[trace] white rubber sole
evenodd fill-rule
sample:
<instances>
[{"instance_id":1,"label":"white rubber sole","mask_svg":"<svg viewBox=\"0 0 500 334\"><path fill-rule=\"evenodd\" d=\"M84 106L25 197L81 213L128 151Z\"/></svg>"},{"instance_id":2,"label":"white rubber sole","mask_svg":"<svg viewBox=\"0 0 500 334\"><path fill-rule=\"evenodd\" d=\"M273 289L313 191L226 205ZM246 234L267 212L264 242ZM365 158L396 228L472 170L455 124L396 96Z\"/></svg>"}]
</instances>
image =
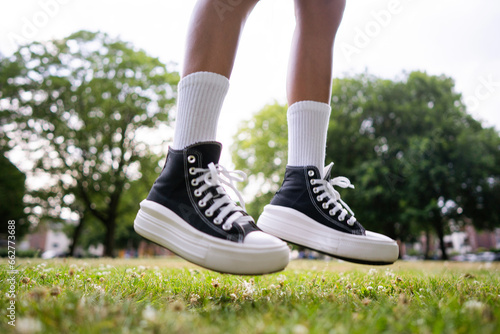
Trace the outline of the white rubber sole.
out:
<instances>
[{"instance_id":1,"label":"white rubber sole","mask_svg":"<svg viewBox=\"0 0 500 334\"><path fill-rule=\"evenodd\" d=\"M247 235L244 243L237 243L210 236L194 228L171 210L153 201L145 200L140 203L140 209L134 222L134 229L140 235L170 250L181 257L193 263L214 271L225 273L247 275L257 275L275 272L283 270L289 262L289 249L286 243L276 238L261 232L253 232Z\"/></svg>"},{"instance_id":2,"label":"white rubber sole","mask_svg":"<svg viewBox=\"0 0 500 334\"><path fill-rule=\"evenodd\" d=\"M338 258L348 261L365 264L382 265L394 263L398 259L399 249L396 241L383 235L374 232L366 231L366 236L343 233L327 227L315 221L299 211L285 207L273 205L266 205L264 210L257 223L258 227L264 231L277 237L285 241L311 249Z\"/></svg>"}]
</instances>

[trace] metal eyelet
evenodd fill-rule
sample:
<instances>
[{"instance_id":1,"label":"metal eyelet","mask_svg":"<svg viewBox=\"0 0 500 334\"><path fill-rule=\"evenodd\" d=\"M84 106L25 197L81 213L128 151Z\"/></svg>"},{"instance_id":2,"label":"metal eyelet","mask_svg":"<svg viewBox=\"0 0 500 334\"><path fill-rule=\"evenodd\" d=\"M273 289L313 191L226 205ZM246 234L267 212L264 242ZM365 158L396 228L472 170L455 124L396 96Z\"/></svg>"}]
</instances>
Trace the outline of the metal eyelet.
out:
<instances>
[{"instance_id":1,"label":"metal eyelet","mask_svg":"<svg viewBox=\"0 0 500 334\"><path fill-rule=\"evenodd\" d=\"M195 169L196 168L192 167L188 169L189 173L189 174L193 175L197 174L195 173Z\"/></svg>"},{"instance_id":2,"label":"metal eyelet","mask_svg":"<svg viewBox=\"0 0 500 334\"><path fill-rule=\"evenodd\" d=\"M311 179L310 182L311 185L315 185L316 184L315 179Z\"/></svg>"},{"instance_id":3,"label":"metal eyelet","mask_svg":"<svg viewBox=\"0 0 500 334\"><path fill-rule=\"evenodd\" d=\"M316 188L313 188L313 192L316 193L320 192L319 191L318 187L314 187Z\"/></svg>"},{"instance_id":4,"label":"metal eyelet","mask_svg":"<svg viewBox=\"0 0 500 334\"><path fill-rule=\"evenodd\" d=\"M323 208L324 209L328 209L329 205L325 202L325 204L324 202L322 206Z\"/></svg>"},{"instance_id":5,"label":"metal eyelet","mask_svg":"<svg viewBox=\"0 0 500 334\"><path fill-rule=\"evenodd\" d=\"M317 201L321 202L322 201L322 197L321 196L317 196L316 199Z\"/></svg>"},{"instance_id":6,"label":"metal eyelet","mask_svg":"<svg viewBox=\"0 0 500 334\"><path fill-rule=\"evenodd\" d=\"M206 210L205 213L206 216L209 217L213 216L213 212L209 210Z\"/></svg>"},{"instance_id":7,"label":"metal eyelet","mask_svg":"<svg viewBox=\"0 0 500 334\"><path fill-rule=\"evenodd\" d=\"M197 179L193 179L191 182L192 187L193 186L197 186L199 184Z\"/></svg>"},{"instance_id":8,"label":"metal eyelet","mask_svg":"<svg viewBox=\"0 0 500 334\"><path fill-rule=\"evenodd\" d=\"M201 207L205 207L206 206L206 202L202 200L201 199L198 203L199 206Z\"/></svg>"},{"instance_id":9,"label":"metal eyelet","mask_svg":"<svg viewBox=\"0 0 500 334\"><path fill-rule=\"evenodd\" d=\"M348 220L347 223L349 226L353 226L355 222L356 221L352 221Z\"/></svg>"},{"instance_id":10,"label":"metal eyelet","mask_svg":"<svg viewBox=\"0 0 500 334\"><path fill-rule=\"evenodd\" d=\"M309 176L311 177L315 175L314 171L313 170L309 170L308 173Z\"/></svg>"},{"instance_id":11,"label":"metal eyelet","mask_svg":"<svg viewBox=\"0 0 500 334\"><path fill-rule=\"evenodd\" d=\"M227 227L226 225L222 225L222 229L225 231L229 231L232 227L232 226Z\"/></svg>"},{"instance_id":12,"label":"metal eyelet","mask_svg":"<svg viewBox=\"0 0 500 334\"><path fill-rule=\"evenodd\" d=\"M334 216L335 214L335 212L333 210L333 209L329 211L330 216Z\"/></svg>"},{"instance_id":13,"label":"metal eyelet","mask_svg":"<svg viewBox=\"0 0 500 334\"><path fill-rule=\"evenodd\" d=\"M345 216L344 218L341 218L339 215L338 220L340 221L344 221L345 220Z\"/></svg>"},{"instance_id":14,"label":"metal eyelet","mask_svg":"<svg viewBox=\"0 0 500 334\"><path fill-rule=\"evenodd\" d=\"M194 192L194 196L199 197L202 195L202 192L198 189L197 188Z\"/></svg>"},{"instance_id":15,"label":"metal eyelet","mask_svg":"<svg viewBox=\"0 0 500 334\"><path fill-rule=\"evenodd\" d=\"M195 156L191 155L189 157L188 155L187 161L190 163L194 163L196 160Z\"/></svg>"},{"instance_id":16,"label":"metal eyelet","mask_svg":"<svg viewBox=\"0 0 500 334\"><path fill-rule=\"evenodd\" d=\"M216 218L213 220L214 224L219 225L223 222L218 218Z\"/></svg>"}]
</instances>

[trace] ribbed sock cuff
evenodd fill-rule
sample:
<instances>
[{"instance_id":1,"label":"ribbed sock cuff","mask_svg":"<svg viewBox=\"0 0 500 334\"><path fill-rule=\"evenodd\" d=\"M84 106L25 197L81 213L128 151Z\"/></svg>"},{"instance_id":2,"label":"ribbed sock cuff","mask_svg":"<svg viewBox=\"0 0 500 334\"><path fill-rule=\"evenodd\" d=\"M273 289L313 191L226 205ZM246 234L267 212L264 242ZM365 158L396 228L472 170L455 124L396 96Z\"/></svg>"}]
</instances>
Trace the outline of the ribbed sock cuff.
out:
<instances>
[{"instance_id":1,"label":"ribbed sock cuff","mask_svg":"<svg viewBox=\"0 0 500 334\"><path fill-rule=\"evenodd\" d=\"M181 79L178 86L177 114L172 149L182 149L195 143L216 140L216 135L218 120L224 99L229 89L229 79L217 73L207 72L197 72L188 75Z\"/></svg>"},{"instance_id":2,"label":"ribbed sock cuff","mask_svg":"<svg viewBox=\"0 0 500 334\"><path fill-rule=\"evenodd\" d=\"M288 165L293 166L315 166L322 172L325 162L326 140L329 120L331 108L328 104L315 101L300 101L291 105L288 109L287 115L288 123Z\"/></svg>"}]
</instances>

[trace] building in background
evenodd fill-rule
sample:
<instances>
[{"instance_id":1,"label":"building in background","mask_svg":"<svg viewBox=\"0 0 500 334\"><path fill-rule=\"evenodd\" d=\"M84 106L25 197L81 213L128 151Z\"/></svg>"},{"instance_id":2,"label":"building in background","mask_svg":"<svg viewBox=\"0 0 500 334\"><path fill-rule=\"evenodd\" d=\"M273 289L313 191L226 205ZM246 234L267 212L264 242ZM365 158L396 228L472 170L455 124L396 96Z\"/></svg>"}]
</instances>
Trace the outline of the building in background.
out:
<instances>
[{"instance_id":1,"label":"building in background","mask_svg":"<svg viewBox=\"0 0 500 334\"><path fill-rule=\"evenodd\" d=\"M492 231L478 231L471 225L469 224L461 228L452 228L453 232L445 236L444 240L447 248L447 252L451 259L462 261L468 261L481 260L481 257L478 258L472 255L479 252L483 252L500 249L500 228L496 228ZM402 258L422 258L425 253L426 247L429 247L429 253L432 258L439 259L441 254L439 246L439 240L433 234L429 235L429 240L427 240L427 235L423 232L415 243L406 243L401 245L400 250Z\"/></svg>"}]
</instances>

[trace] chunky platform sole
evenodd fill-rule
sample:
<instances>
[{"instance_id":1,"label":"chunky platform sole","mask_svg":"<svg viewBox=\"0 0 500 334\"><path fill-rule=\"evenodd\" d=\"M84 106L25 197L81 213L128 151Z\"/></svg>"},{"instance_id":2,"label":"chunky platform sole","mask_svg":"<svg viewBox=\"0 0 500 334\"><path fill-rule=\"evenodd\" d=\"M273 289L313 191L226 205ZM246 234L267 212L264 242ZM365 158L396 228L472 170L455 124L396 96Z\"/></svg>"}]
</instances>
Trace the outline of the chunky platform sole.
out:
<instances>
[{"instance_id":1,"label":"chunky platform sole","mask_svg":"<svg viewBox=\"0 0 500 334\"><path fill-rule=\"evenodd\" d=\"M145 200L140 203L140 209L134 222L134 229L140 235L169 250L188 261L208 269L224 273L247 275L257 275L271 273L283 270L289 262L289 249L286 243L276 239L271 245L237 243L210 236L197 230L172 211L156 202ZM252 234L258 232L253 232L246 236L247 240Z\"/></svg>"},{"instance_id":2,"label":"chunky platform sole","mask_svg":"<svg viewBox=\"0 0 500 334\"><path fill-rule=\"evenodd\" d=\"M352 262L364 264L377 265L385 265L394 263L398 259L399 251L397 243L393 240L383 235L374 232L366 231L366 236L343 233L327 227L315 221L297 210L281 206L271 205L266 205L264 210L257 223L258 227L264 231L285 241L317 251L333 257Z\"/></svg>"}]
</instances>

